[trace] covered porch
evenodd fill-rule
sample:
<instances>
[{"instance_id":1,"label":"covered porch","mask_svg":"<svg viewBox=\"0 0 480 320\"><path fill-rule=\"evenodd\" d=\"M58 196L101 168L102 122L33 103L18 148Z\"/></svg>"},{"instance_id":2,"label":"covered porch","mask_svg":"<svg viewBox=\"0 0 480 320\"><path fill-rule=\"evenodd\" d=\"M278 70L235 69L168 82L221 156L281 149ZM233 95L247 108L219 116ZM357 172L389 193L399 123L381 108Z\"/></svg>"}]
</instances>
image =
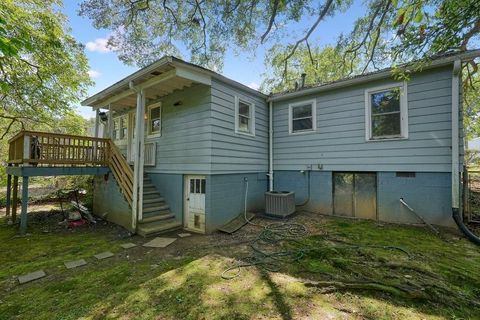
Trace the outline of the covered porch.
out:
<instances>
[{"instance_id":1,"label":"covered porch","mask_svg":"<svg viewBox=\"0 0 480 320\"><path fill-rule=\"evenodd\" d=\"M110 139L117 146L132 169L132 189L131 210L132 214L131 229L137 228L137 224L148 218L144 213L144 195L147 191L144 187L145 175L144 166L156 167L156 155L160 147L161 125L157 125L156 121L161 122L160 107L163 99L170 95L198 85L210 86L213 72L190 64L173 57L167 56L125 78L82 102L83 106L89 106L96 111L95 131L98 138L99 128L101 121L104 126L102 137ZM183 100L175 101L174 105L181 107ZM153 112L158 109L157 113Z\"/></svg>"}]
</instances>

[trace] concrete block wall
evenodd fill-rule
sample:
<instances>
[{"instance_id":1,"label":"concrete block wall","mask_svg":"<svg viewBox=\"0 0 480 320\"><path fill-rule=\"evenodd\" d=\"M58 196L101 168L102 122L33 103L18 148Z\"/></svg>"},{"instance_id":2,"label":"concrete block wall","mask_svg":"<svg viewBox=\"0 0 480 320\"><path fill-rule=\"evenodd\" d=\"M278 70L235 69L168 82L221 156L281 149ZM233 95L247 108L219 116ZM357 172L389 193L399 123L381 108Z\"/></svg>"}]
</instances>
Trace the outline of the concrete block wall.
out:
<instances>
[{"instance_id":1,"label":"concrete block wall","mask_svg":"<svg viewBox=\"0 0 480 320\"><path fill-rule=\"evenodd\" d=\"M425 218L429 223L452 227L456 226L451 216L451 173L433 172L416 172L415 177L397 177L395 172L377 172L377 214L380 221L399 223L420 223L421 221L403 205L398 200L402 198L419 214ZM333 214L333 171L310 171L310 201L305 205L305 209L323 214ZM296 204L301 204L307 199L308 191L308 173L299 171L276 171L274 177L274 189L278 191L294 191L296 196Z\"/></svg>"},{"instance_id":2,"label":"concrete block wall","mask_svg":"<svg viewBox=\"0 0 480 320\"><path fill-rule=\"evenodd\" d=\"M110 173L104 176L94 176L94 183L93 206L93 213L96 215L101 217L106 220L117 224L125 228L130 231L133 231L131 227L131 208L121 192L119 187L112 174Z\"/></svg>"}]
</instances>

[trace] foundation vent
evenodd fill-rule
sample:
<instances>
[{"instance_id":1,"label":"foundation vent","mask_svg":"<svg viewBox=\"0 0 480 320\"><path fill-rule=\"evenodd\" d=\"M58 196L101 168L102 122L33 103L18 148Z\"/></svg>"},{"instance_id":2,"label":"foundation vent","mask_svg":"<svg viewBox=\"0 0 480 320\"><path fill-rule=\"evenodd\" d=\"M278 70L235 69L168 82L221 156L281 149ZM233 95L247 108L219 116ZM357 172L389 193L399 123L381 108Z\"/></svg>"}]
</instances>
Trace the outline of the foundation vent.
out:
<instances>
[{"instance_id":1,"label":"foundation vent","mask_svg":"<svg viewBox=\"0 0 480 320\"><path fill-rule=\"evenodd\" d=\"M286 217L294 213L296 209L295 206L295 193L293 192L283 191L279 192L275 191L265 192L265 202L266 206L265 213L268 215L279 217Z\"/></svg>"}]
</instances>

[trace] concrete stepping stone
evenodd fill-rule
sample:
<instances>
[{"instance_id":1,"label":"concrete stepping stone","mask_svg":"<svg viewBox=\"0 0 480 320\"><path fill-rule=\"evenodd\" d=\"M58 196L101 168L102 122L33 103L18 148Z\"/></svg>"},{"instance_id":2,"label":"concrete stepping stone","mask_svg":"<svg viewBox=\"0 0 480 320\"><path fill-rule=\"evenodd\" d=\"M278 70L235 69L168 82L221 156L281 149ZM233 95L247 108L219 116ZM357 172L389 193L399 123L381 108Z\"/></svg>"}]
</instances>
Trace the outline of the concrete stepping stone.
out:
<instances>
[{"instance_id":1,"label":"concrete stepping stone","mask_svg":"<svg viewBox=\"0 0 480 320\"><path fill-rule=\"evenodd\" d=\"M18 280L20 284L22 284L36 280L42 278L46 276L45 272L43 270L39 270L34 272L18 276Z\"/></svg>"},{"instance_id":2,"label":"concrete stepping stone","mask_svg":"<svg viewBox=\"0 0 480 320\"><path fill-rule=\"evenodd\" d=\"M192 235L191 233L180 233L177 235L181 238L183 238L188 237Z\"/></svg>"},{"instance_id":3,"label":"concrete stepping stone","mask_svg":"<svg viewBox=\"0 0 480 320\"><path fill-rule=\"evenodd\" d=\"M132 248L137 246L137 244L133 243L123 243L125 244L121 244L120 246L125 249L127 249Z\"/></svg>"},{"instance_id":4,"label":"concrete stepping stone","mask_svg":"<svg viewBox=\"0 0 480 320\"><path fill-rule=\"evenodd\" d=\"M105 259L111 257L115 255L111 252L107 251L105 252L103 252L95 255L93 256L99 260Z\"/></svg>"},{"instance_id":5,"label":"concrete stepping stone","mask_svg":"<svg viewBox=\"0 0 480 320\"><path fill-rule=\"evenodd\" d=\"M86 265L88 263L83 259L79 259L81 260L78 260L66 262L64 264L67 269L71 269Z\"/></svg>"},{"instance_id":6,"label":"concrete stepping stone","mask_svg":"<svg viewBox=\"0 0 480 320\"><path fill-rule=\"evenodd\" d=\"M169 238L157 237L152 240L142 245L145 247L161 248L165 248L166 247L178 239L174 238Z\"/></svg>"}]
</instances>

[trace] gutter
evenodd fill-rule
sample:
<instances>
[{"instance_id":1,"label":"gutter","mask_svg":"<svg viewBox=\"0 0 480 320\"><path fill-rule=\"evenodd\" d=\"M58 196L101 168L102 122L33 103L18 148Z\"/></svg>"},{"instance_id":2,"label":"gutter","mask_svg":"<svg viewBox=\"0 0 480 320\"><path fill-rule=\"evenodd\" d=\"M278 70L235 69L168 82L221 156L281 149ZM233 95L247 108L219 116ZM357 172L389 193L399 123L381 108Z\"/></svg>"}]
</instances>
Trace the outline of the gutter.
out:
<instances>
[{"instance_id":1,"label":"gutter","mask_svg":"<svg viewBox=\"0 0 480 320\"><path fill-rule=\"evenodd\" d=\"M469 240L479 245L480 245L480 238L469 230L463 221L463 213L460 209L460 176L459 153L459 94L461 70L461 60L459 59L454 62L452 81L452 107L451 111L452 115L452 170L451 174L452 204L452 217L459 228Z\"/></svg>"}]
</instances>

